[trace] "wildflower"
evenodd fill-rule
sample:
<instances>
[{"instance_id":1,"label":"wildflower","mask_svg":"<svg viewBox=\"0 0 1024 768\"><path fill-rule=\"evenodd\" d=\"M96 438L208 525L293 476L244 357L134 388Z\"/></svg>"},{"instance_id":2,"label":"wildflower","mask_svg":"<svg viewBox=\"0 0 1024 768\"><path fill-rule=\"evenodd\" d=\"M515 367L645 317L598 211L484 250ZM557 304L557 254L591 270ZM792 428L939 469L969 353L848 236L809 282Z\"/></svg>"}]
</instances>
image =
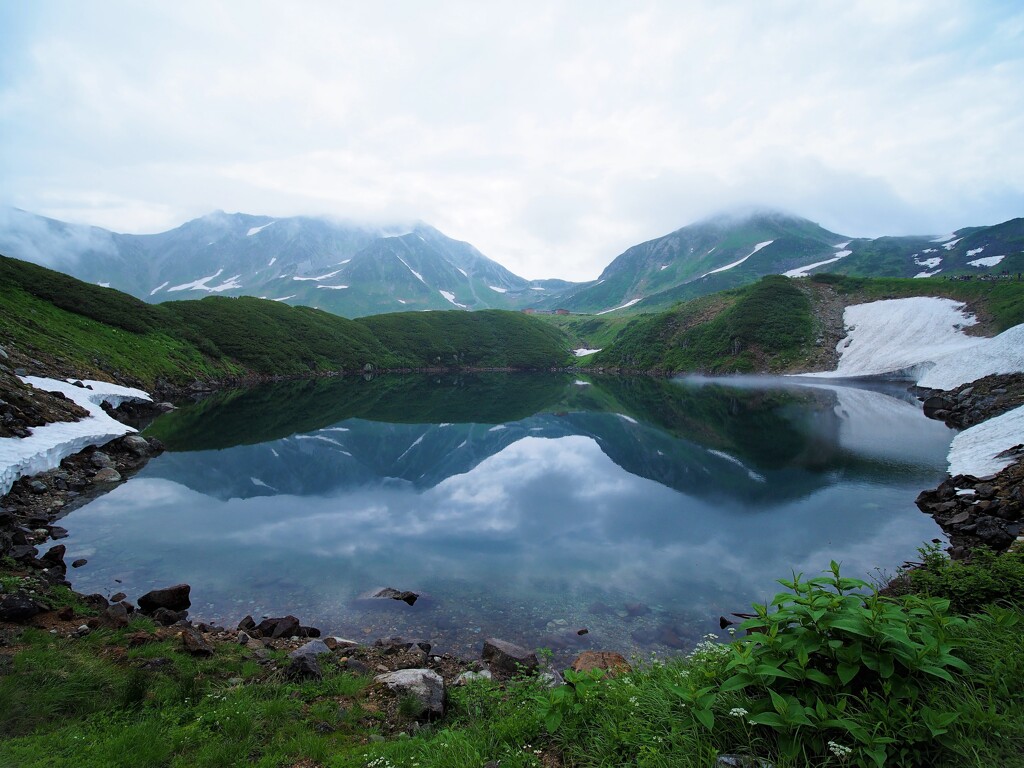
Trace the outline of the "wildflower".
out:
<instances>
[{"instance_id":1,"label":"wildflower","mask_svg":"<svg viewBox=\"0 0 1024 768\"><path fill-rule=\"evenodd\" d=\"M740 707L736 707L729 710L729 715L732 716L742 718L748 715L748 711L744 708Z\"/></svg>"},{"instance_id":2,"label":"wildflower","mask_svg":"<svg viewBox=\"0 0 1024 768\"><path fill-rule=\"evenodd\" d=\"M837 757L844 760L851 755L853 750L849 747L838 743L834 741L828 741L828 749Z\"/></svg>"}]
</instances>

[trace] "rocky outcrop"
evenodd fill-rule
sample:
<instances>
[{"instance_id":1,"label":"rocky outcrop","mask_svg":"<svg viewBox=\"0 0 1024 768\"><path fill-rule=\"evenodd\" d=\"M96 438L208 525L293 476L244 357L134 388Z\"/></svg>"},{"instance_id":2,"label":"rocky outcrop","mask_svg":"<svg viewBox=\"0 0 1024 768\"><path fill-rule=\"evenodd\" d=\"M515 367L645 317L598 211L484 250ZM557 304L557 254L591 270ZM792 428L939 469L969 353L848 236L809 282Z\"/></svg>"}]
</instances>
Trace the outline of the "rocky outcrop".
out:
<instances>
[{"instance_id":1,"label":"rocky outcrop","mask_svg":"<svg viewBox=\"0 0 1024 768\"><path fill-rule=\"evenodd\" d=\"M916 388L917 395L923 402L923 408L926 416L943 421L953 428L965 429L1018 407L1024 403L1024 373L990 375L948 391Z\"/></svg>"},{"instance_id":2,"label":"rocky outcrop","mask_svg":"<svg viewBox=\"0 0 1024 768\"><path fill-rule=\"evenodd\" d=\"M170 587L153 590L141 596L137 601L140 609L143 613L152 614L158 609L162 608L172 611L183 611L191 607L190 592L191 587L187 584L179 584Z\"/></svg>"},{"instance_id":3,"label":"rocky outcrop","mask_svg":"<svg viewBox=\"0 0 1024 768\"><path fill-rule=\"evenodd\" d=\"M400 697L408 697L418 705L417 719L429 720L443 716L446 702L446 689L442 677L435 671L428 669L405 669L376 676L375 681Z\"/></svg>"},{"instance_id":4,"label":"rocky outcrop","mask_svg":"<svg viewBox=\"0 0 1024 768\"><path fill-rule=\"evenodd\" d=\"M966 557L974 547L983 546L1002 552L1014 543L1024 530L1024 458L992 476L978 478L971 475L959 475L947 479L935 489L922 492L915 500L919 508L933 517L950 539L950 555L955 559Z\"/></svg>"}]
</instances>

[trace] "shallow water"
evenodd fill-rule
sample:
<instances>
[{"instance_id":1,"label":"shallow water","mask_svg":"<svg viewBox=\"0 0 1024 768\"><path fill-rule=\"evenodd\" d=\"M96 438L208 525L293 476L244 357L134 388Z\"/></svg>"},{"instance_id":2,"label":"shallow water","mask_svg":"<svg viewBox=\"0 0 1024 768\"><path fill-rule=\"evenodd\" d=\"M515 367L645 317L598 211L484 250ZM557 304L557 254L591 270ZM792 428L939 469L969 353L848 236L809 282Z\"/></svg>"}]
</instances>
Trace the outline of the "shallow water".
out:
<instances>
[{"instance_id":1,"label":"shallow water","mask_svg":"<svg viewBox=\"0 0 1024 768\"><path fill-rule=\"evenodd\" d=\"M183 581L192 585L193 617L233 626L245 615L293 615L332 634L362 640L397 634L431 639L440 650L473 655L486 635L554 649L561 657L585 648L661 654L687 649L718 626L718 618L775 594L775 580L800 571L814 574L839 559L846 574L870 578L893 570L941 530L912 503L918 492L942 479L951 430L922 416L919 406L898 387L867 389L779 380L673 381L536 374L498 374L441 378L420 376L290 383L222 395L160 418L150 429L170 448L126 484L66 517L68 560L86 557L89 564L70 573L76 590L109 594L123 589L134 599L149 589ZM415 605L359 597L383 585L423 593Z\"/></svg>"}]
</instances>

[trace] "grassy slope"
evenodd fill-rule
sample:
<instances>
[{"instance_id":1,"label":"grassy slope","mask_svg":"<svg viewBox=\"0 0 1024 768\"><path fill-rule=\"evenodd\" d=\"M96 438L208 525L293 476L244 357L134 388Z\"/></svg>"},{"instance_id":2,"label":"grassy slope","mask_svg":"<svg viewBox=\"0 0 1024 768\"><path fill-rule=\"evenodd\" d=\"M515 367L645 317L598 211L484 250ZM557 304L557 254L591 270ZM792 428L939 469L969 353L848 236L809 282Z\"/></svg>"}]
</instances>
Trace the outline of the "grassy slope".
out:
<instances>
[{"instance_id":1,"label":"grassy slope","mask_svg":"<svg viewBox=\"0 0 1024 768\"><path fill-rule=\"evenodd\" d=\"M812 355L817 309L801 288L801 282L778 276L767 276L754 285L688 301L662 313L635 317L623 328L612 345L593 358L592 365L636 370L726 372L776 372L796 369ZM970 310L978 316L985 330L995 334L1024 321L1024 284L1013 281L946 281L938 279L861 278L821 274L809 279L815 286L830 288L843 305L914 296L939 296L966 302Z\"/></svg>"},{"instance_id":2,"label":"grassy slope","mask_svg":"<svg viewBox=\"0 0 1024 768\"><path fill-rule=\"evenodd\" d=\"M116 374L149 385L162 378L175 383L232 375L287 375L329 370L357 370L368 364L376 368L455 366L533 368L563 365L567 360L568 341L558 330L519 313L492 311L478 313L450 312L389 314L356 322L314 309L251 298L210 297L202 300L149 305L123 293L95 286L33 264L0 257L0 340L30 355L50 360L80 375Z\"/></svg>"}]
</instances>

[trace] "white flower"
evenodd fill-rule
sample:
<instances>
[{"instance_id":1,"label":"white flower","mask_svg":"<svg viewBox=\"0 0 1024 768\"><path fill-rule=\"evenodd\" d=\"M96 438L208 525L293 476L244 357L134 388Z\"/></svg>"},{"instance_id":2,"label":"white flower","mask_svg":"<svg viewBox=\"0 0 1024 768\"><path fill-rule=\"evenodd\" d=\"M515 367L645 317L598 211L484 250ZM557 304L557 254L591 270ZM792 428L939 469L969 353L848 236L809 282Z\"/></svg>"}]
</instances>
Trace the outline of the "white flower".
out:
<instances>
[{"instance_id":1,"label":"white flower","mask_svg":"<svg viewBox=\"0 0 1024 768\"><path fill-rule=\"evenodd\" d=\"M828 749L836 756L843 760L851 755L853 750L849 747L840 744L834 741L828 741Z\"/></svg>"},{"instance_id":2,"label":"white flower","mask_svg":"<svg viewBox=\"0 0 1024 768\"><path fill-rule=\"evenodd\" d=\"M729 712L730 716L738 717L742 718L748 715L748 711L744 708L740 707L735 707L737 708L732 708Z\"/></svg>"}]
</instances>

